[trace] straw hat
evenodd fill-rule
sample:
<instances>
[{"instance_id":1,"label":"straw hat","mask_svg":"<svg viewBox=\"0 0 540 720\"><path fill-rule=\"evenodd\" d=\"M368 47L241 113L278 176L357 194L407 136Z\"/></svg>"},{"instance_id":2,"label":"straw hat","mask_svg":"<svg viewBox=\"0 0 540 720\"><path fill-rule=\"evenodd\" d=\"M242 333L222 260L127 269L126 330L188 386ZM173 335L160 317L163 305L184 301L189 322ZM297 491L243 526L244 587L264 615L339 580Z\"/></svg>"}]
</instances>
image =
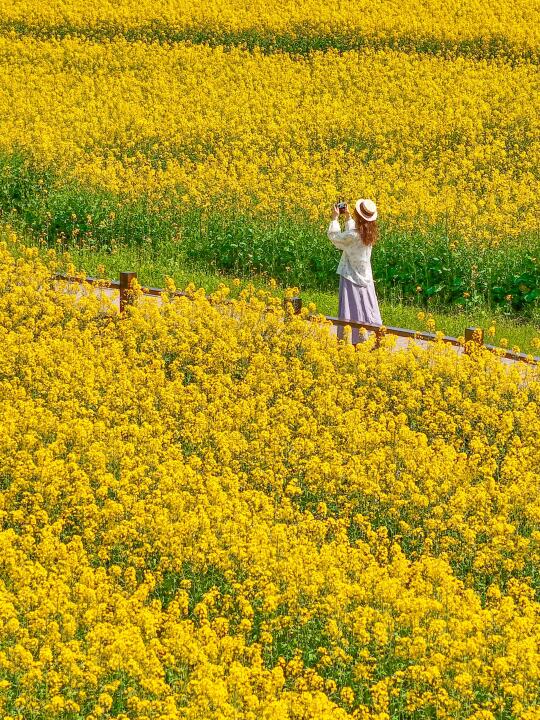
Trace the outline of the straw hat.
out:
<instances>
[{"instance_id":1,"label":"straw hat","mask_svg":"<svg viewBox=\"0 0 540 720\"><path fill-rule=\"evenodd\" d=\"M358 214L365 220L369 222L377 220L378 214L376 204L370 199L358 199L355 204L355 208Z\"/></svg>"}]
</instances>

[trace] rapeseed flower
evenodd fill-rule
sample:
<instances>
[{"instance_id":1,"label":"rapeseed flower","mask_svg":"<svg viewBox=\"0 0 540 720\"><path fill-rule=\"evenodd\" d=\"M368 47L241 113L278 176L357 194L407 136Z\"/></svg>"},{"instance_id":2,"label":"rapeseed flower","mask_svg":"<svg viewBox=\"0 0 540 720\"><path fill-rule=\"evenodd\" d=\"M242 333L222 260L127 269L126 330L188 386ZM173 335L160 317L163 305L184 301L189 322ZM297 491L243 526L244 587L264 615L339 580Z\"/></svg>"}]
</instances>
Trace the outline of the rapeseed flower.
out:
<instances>
[{"instance_id":1,"label":"rapeseed flower","mask_svg":"<svg viewBox=\"0 0 540 720\"><path fill-rule=\"evenodd\" d=\"M508 707L517 718L532 719L539 701L540 658L539 601L536 568L540 562L540 385L535 368L504 365L488 351L459 356L439 340L426 349L391 350L366 343L353 350L330 335L326 326L287 313L272 295L245 290L240 299L207 298L194 287L190 299L168 296L162 305L141 298L120 317L113 303L86 286L76 293L52 278L64 261L50 252L48 267L33 250L19 249L17 258L4 243L0 248L0 569L0 711L5 715L100 718L112 713L133 718L370 718L433 712L453 718L486 717Z\"/></svg>"}]
</instances>

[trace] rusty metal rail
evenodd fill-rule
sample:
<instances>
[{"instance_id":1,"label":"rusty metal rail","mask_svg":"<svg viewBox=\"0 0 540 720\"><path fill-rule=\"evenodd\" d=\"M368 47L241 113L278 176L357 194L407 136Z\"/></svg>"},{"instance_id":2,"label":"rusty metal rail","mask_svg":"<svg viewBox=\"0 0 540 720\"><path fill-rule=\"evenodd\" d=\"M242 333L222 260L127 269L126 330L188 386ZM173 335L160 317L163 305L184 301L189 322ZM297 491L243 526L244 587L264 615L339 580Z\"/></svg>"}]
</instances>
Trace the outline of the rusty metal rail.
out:
<instances>
[{"instance_id":1,"label":"rusty metal rail","mask_svg":"<svg viewBox=\"0 0 540 720\"><path fill-rule=\"evenodd\" d=\"M424 331L419 331L389 326L381 326L355 322L355 321L326 316L327 320L337 327L348 327L359 330L364 329L377 335L379 343L384 334L390 334L409 339L432 342L440 337L435 333ZM496 352L500 357L530 363L540 363L540 357L499 347L491 344L484 343L484 333L482 328L472 327L466 327L464 333L465 346L470 342L475 342L492 352ZM442 342L456 346L463 347L464 343L455 337L445 335L440 338Z\"/></svg>"}]
</instances>

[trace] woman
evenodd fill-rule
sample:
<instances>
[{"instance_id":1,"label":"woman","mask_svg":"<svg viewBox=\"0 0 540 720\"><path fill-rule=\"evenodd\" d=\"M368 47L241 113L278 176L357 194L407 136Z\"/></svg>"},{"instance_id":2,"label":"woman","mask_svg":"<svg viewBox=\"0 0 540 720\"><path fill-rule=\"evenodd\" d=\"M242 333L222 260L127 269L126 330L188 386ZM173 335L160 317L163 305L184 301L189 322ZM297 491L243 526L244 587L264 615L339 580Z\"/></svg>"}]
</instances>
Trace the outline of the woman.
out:
<instances>
[{"instance_id":1,"label":"woman","mask_svg":"<svg viewBox=\"0 0 540 720\"><path fill-rule=\"evenodd\" d=\"M373 281L370 261L372 247L378 239L378 230L376 220L378 215L375 203L369 199L358 199L350 216L348 205L344 204L345 229L342 233L338 219L340 212L337 204L332 207L332 220L328 229L328 237L335 246L343 251L337 272L340 276L338 317L343 319L380 326L382 321ZM354 344L361 341L359 330L355 329L352 332L352 340ZM343 337L343 329L338 327L338 337Z\"/></svg>"}]
</instances>

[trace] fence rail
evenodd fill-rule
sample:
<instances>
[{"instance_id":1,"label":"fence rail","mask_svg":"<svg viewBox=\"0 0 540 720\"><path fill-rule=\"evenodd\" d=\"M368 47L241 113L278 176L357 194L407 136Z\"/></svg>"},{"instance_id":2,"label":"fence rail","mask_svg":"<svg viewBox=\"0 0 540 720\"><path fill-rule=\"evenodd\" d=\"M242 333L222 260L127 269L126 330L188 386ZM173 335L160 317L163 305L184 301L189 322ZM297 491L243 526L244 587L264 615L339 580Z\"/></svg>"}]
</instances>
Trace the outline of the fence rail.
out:
<instances>
[{"instance_id":1,"label":"fence rail","mask_svg":"<svg viewBox=\"0 0 540 720\"><path fill-rule=\"evenodd\" d=\"M376 347L378 347L384 335L388 334L409 339L430 342L437 340L439 336L435 333L388 326L381 326L353 321L330 316L324 316L332 325L338 327L350 327L351 329L364 330L375 333L376 337ZM94 277L81 277L62 274L55 275L56 279L71 283L84 283L101 286L119 291L119 305L121 313L125 312L126 307L133 302L133 296L131 290L132 283L137 280L137 272L120 272L119 280L106 280ZM445 343L464 348L467 353L471 343L476 343L506 359L531 363L540 363L540 357L501 348L491 344L484 343L484 333L482 328L466 327L464 333L465 344L457 338L452 336L444 336L440 339ZM167 291L162 288L141 286L141 294L157 297ZM283 302L290 303L295 314L300 314L302 307L302 299L297 296ZM184 297L191 298L191 294L181 291L176 291L171 294L175 297Z\"/></svg>"}]
</instances>

